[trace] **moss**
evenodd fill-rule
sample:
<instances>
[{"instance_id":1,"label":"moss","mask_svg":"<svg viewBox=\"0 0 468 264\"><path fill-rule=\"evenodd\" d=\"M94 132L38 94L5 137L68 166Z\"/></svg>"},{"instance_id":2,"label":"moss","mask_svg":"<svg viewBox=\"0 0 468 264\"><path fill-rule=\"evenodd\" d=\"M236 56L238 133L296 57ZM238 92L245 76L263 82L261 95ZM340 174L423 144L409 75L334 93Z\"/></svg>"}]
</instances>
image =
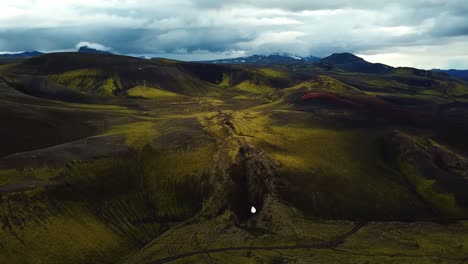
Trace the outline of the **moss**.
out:
<instances>
[{"instance_id":1,"label":"moss","mask_svg":"<svg viewBox=\"0 0 468 264\"><path fill-rule=\"evenodd\" d=\"M178 94L170 92L155 88L149 87L138 86L126 91L127 95L131 97L138 97L150 99L169 98L183 96Z\"/></svg>"},{"instance_id":2,"label":"moss","mask_svg":"<svg viewBox=\"0 0 468 264\"><path fill-rule=\"evenodd\" d=\"M356 234L347 240L343 247L353 252L358 252L372 256L386 255L393 256L431 256L443 258L452 258L453 263L457 263L453 259L462 259L468 254L468 250L465 245L468 245L468 230L466 224L461 223L444 225L429 223L416 222L414 223L371 223ZM423 261L418 262L418 258L414 258L415 263L432 263Z\"/></svg>"},{"instance_id":3,"label":"moss","mask_svg":"<svg viewBox=\"0 0 468 264\"><path fill-rule=\"evenodd\" d=\"M10 169L12 170L0 170L0 186L5 185L7 185L15 182L23 178L20 172L14 169Z\"/></svg>"},{"instance_id":4,"label":"moss","mask_svg":"<svg viewBox=\"0 0 468 264\"><path fill-rule=\"evenodd\" d=\"M113 78L107 78L100 86L97 91L99 92L97 94L110 96L115 94L118 92L118 88L115 86Z\"/></svg>"},{"instance_id":5,"label":"moss","mask_svg":"<svg viewBox=\"0 0 468 264\"><path fill-rule=\"evenodd\" d=\"M433 90L424 90L417 94L396 94L392 93L374 92L367 92L367 94L389 98L398 99L408 99L413 101L418 100L422 102L425 102L423 101L439 104L444 104L453 102L454 101L449 98L443 97L440 93L436 92Z\"/></svg>"},{"instance_id":6,"label":"moss","mask_svg":"<svg viewBox=\"0 0 468 264\"><path fill-rule=\"evenodd\" d=\"M234 125L235 124L236 128L241 135L245 135L259 137L263 135L269 135L264 131L270 121L270 116L259 111L252 110L252 111L233 112L232 116Z\"/></svg>"},{"instance_id":7,"label":"moss","mask_svg":"<svg viewBox=\"0 0 468 264\"><path fill-rule=\"evenodd\" d=\"M277 70L269 68L260 68L259 71L264 75L271 78L287 78L288 76L287 72Z\"/></svg>"},{"instance_id":8,"label":"moss","mask_svg":"<svg viewBox=\"0 0 468 264\"><path fill-rule=\"evenodd\" d=\"M136 149L142 149L146 145L150 144L155 139L158 134L158 132L153 122L139 122L135 123L127 124L115 126L104 134L106 135L117 134L123 134L126 138L126 144Z\"/></svg>"},{"instance_id":9,"label":"moss","mask_svg":"<svg viewBox=\"0 0 468 264\"><path fill-rule=\"evenodd\" d=\"M61 105L62 103L64 107L72 107L77 109L83 111L88 110L101 112L102 111L106 111L119 113L126 114L137 114L138 112L134 110L129 109L128 107L116 105L104 104L83 104L75 103L61 102Z\"/></svg>"},{"instance_id":10,"label":"moss","mask_svg":"<svg viewBox=\"0 0 468 264\"><path fill-rule=\"evenodd\" d=\"M423 176L415 166L411 163L407 161L400 161L400 168L416 189L419 194L427 201L431 203L434 207L441 211L443 215L457 218L458 217L463 217L467 215L467 211L460 206L452 193L443 192L437 191L437 188L435 188L436 181L432 179L429 179Z\"/></svg>"},{"instance_id":11,"label":"moss","mask_svg":"<svg viewBox=\"0 0 468 264\"><path fill-rule=\"evenodd\" d=\"M353 94L357 93L358 94L363 94L361 93L363 92L356 88L349 85L343 83L333 78L326 76L322 75L318 77L320 78L318 82L313 82L312 88L314 88L325 89L326 91L341 94L346 94L350 93Z\"/></svg>"},{"instance_id":12,"label":"moss","mask_svg":"<svg viewBox=\"0 0 468 264\"><path fill-rule=\"evenodd\" d=\"M379 159L379 151L375 144L377 133L368 135L368 131L357 130L353 131L339 131L324 129L306 129L286 127L273 127L274 131L279 132L285 142L278 145L278 140L268 142L288 151L274 151L272 156L284 165L281 171L288 179L293 187L285 196L293 199L298 206L306 208L308 212L315 212L319 215L324 215L348 217L389 217L394 214L410 216L419 205L412 196L409 190L392 180L399 177ZM353 197L350 202L349 197ZM356 148L357 143L360 147Z\"/></svg>"},{"instance_id":13,"label":"moss","mask_svg":"<svg viewBox=\"0 0 468 264\"><path fill-rule=\"evenodd\" d=\"M40 189L33 189L26 192L6 194L2 195L2 202L0 206L0 216L5 227L0 232L0 242L2 249L0 256L0 262L11 263L89 263L89 259L93 259L93 263L113 263L123 256L130 253L136 245L106 222L95 215L86 204L86 200L76 201L74 197L81 196L77 191L63 190L62 199L57 199L60 194L48 193ZM87 174L87 170L81 170L82 174ZM96 205L100 200L93 200ZM95 198L97 196L91 196L87 199ZM110 184L107 188L113 188Z\"/></svg>"},{"instance_id":14,"label":"moss","mask_svg":"<svg viewBox=\"0 0 468 264\"><path fill-rule=\"evenodd\" d=\"M48 78L60 84L65 85L74 89L84 92L91 93L91 92L106 96L110 96L119 94L123 89L119 76L112 74L107 73L101 70L95 69L79 69L77 70L69 71L58 74L53 74L48 76Z\"/></svg>"},{"instance_id":15,"label":"moss","mask_svg":"<svg viewBox=\"0 0 468 264\"><path fill-rule=\"evenodd\" d=\"M17 236L21 237L22 244L14 242L15 238L6 238L9 248L0 258L4 263L88 263L90 257L94 258L94 263L112 263L112 260L116 260L116 248L120 248L122 255L129 251L120 245L125 241L104 224L90 217L80 217L80 219L53 217L47 220L47 224L38 228L33 224L24 226L22 230L17 232Z\"/></svg>"},{"instance_id":16,"label":"moss","mask_svg":"<svg viewBox=\"0 0 468 264\"><path fill-rule=\"evenodd\" d=\"M230 87L230 84L231 80L229 75L225 73L223 73L223 77L221 82L218 85L218 86L223 87Z\"/></svg>"},{"instance_id":17,"label":"moss","mask_svg":"<svg viewBox=\"0 0 468 264\"><path fill-rule=\"evenodd\" d=\"M318 91L322 92L333 93L343 95L348 95L363 94L363 92L356 88L339 81L337 79L327 76L320 75L317 79L309 80L298 84L294 86L283 89L280 91L285 93L285 97L296 91L300 90L307 91Z\"/></svg>"},{"instance_id":18,"label":"moss","mask_svg":"<svg viewBox=\"0 0 468 264\"><path fill-rule=\"evenodd\" d=\"M380 158L379 138L384 135L385 131L364 129L334 129L319 127L314 127L300 121L311 122L298 116L291 117L294 113L284 112L281 121L276 121L278 117L274 115L251 111L247 112L235 113L233 117L234 123L240 135L244 135L248 142L260 146L273 158L281 163L279 174L288 186L283 197L310 215L319 215L323 217L361 217L365 218L380 217L384 218L396 215L408 217L420 214L423 209L417 198L411 192L409 187L399 183L399 175ZM297 121L284 121L290 118ZM280 126L274 123L280 122Z\"/></svg>"},{"instance_id":19,"label":"moss","mask_svg":"<svg viewBox=\"0 0 468 264\"><path fill-rule=\"evenodd\" d=\"M62 174L64 170L65 169L60 167L56 168L48 167L45 167L41 168L28 168L22 171L21 173L27 177L33 177L37 179L46 180L54 179L55 178Z\"/></svg>"},{"instance_id":20,"label":"moss","mask_svg":"<svg viewBox=\"0 0 468 264\"><path fill-rule=\"evenodd\" d=\"M119 93L123 91L124 89L124 88L121 82L120 77L116 74L115 74L111 77L113 78L113 82L117 92Z\"/></svg>"},{"instance_id":21,"label":"moss","mask_svg":"<svg viewBox=\"0 0 468 264\"><path fill-rule=\"evenodd\" d=\"M260 84L255 83L251 81L244 81L236 86L235 88L241 91L253 94L265 94L270 93L274 91L274 89L266 85Z\"/></svg>"},{"instance_id":22,"label":"moss","mask_svg":"<svg viewBox=\"0 0 468 264\"><path fill-rule=\"evenodd\" d=\"M214 144L210 143L205 143L192 147L179 149L171 151L154 151L146 148L144 152L145 158L144 165L145 185L148 190L157 211L158 216L164 218L179 217L183 217L191 215L201 207L201 182L206 179L201 178L210 167L206 160L211 160L216 149Z\"/></svg>"},{"instance_id":23,"label":"moss","mask_svg":"<svg viewBox=\"0 0 468 264\"><path fill-rule=\"evenodd\" d=\"M56 103L46 109L64 109L69 112L108 113L105 118L83 121L86 125L97 123L112 127L103 134L123 134L126 144L133 149L124 155L85 162L74 162L63 167L0 171L0 185L14 183L32 177L59 183L51 188L37 188L22 192L1 195L0 217L3 228L0 232L0 263L115 263L129 259L128 263L150 262L171 255L209 248L241 246L266 246L291 245L329 241L350 230L354 224L348 221L325 221L318 218L408 220L412 217L425 217L423 206L399 173L382 159L380 140L386 135L387 127L380 128L346 119L351 125L338 118L351 118L353 113L328 111L325 106L319 113L298 112L286 103L292 94L313 90L342 94L359 94L359 89L333 78L324 76L275 92L274 85L294 85L286 72L265 68L231 76L225 73L218 86L201 82L194 78L174 75L175 91L201 97L185 97L162 89L138 86L125 93L130 97L171 100L150 101L111 97L110 102L136 106L133 110L123 106ZM202 255L177 261L182 263L201 262L276 263L289 262L318 263L353 262L392 263L431 262L433 256L463 258L466 254L466 224L435 227L428 223L388 223L362 229L344 245L340 245L337 250L243 250ZM281 188L267 214L252 227L237 223L229 210L211 220L197 215L214 184L210 182L211 176L227 177L238 153L238 144L253 145L278 163L276 172L281 181ZM124 90L118 77L98 70L82 69L48 77L83 92L96 92L103 95L118 95ZM432 181L420 177L417 172L407 168L407 172L427 199L450 214L458 213L452 196L437 191ZM368 86L396 86L400 83L369 79ZM432 94L414 94L415 99L439 100L439 92ZM248 80L235 87L229 87L234 79ZM54 131L53 135L68 134L52 125ZM159 62L158 68L177 62ZM220 151L226 154L216 163ZM453 93L463 95L455 86ZM132 79L125 79L124 84L132 83ZM136 254L131 254L134 249L142 249ZM250 107L257 102L268 103ZM219 169L227 173L214 174Z\"/></svg>"},{"instance_id":24,"label":"moss","mask_svg":"<svg viewBox=\"0 0 468 264\"><path fill-rule=\"evenodd\" d=\"M218 91L211 91L207 92L204 96L211 97L221 97L222 95L222 93Z\"/></svg>"},{"instance_id":25,"label":"moss","mask_svg":"<svg viewBox=\"0 0 468 264\"><path fill-rule=\"evenodd\" d=\"M17 63L13 63L15 64L10 64L0 65L0 72L4 72L7 71L12 68L18 65Z\"/></svg>"},{"instance_id":26,"label":"moss","mask_svg":"<svg viewBox=\"0 0 468 264\"><path fill-rule=\"evenodd\" d=\"M306 263L332 263L336 262L349 263L442 263L457 263L466 256L467 250L465 246L468 229L466 224L462 223L447 225L417 222L412 223L386 222L384 223L370 223L346 239L343 244L334 249L303 249L243 250L213 253L208 256L201 254L196 256L177 260L182 263L210 263L214 260L221 262L226 261L230 263L281 263L289 259ZM203 220L192 224L178 226L167 232L128 259L126 264L139 263L143 260L152 262L170 256L207 249L239 247L264 247L305 244L315 244L325 241L331 241L350 230L354 224L350 222L340 222L313 220L297 220L288 216L289 223L283 223L281 229L295 229L288 233L281 232L267 233L257 236L253 234L246 228L233 227L228 219L230 215L224 215L209 221ZM274 214L277 218L282 216Z\"/></svg>"},{"instance_id":27,"label":"moss","mask_svg":"<svg viewBox=\"0 0 468 264\"><path fill-rule=\"evenodd\" d=\"M364 81L370 85L374 86L377 88L385 88L389 87L396 88L405 89L409 87L408 85L398 82L394 80L376 79L368 79Z\"/></svg>"},{"instance_id":28,"label":"moss","mask_svg":"<svg viewBox=\"0 0 468 264\"><path fill-rule=\"evenodd\" d=\"M218 114L217 112L209 112L201 115L197 117L199 122L203 127L204 131L212 137L220 141L222 141L224 137L228 132L227 128L221 124L220 123L216 118Z\"/></svg>"},{"instance_id":29,"label":"moss","mask_svg":"<svg viewBox=\"0 0 468 264\"><path fill-rule=\"evenodd\" d=\"M285 101L283 98L279 98L281 99L273 100L263 101L263 103L259 105L253 106L247 109L248 110L256 111L263 110L270 110L276 108L278 109L276 110L280 110L283 108L288 108L284 106Z\"/></svg>"},{"instance_id":30,"label":"moss","mask_svg":"<svg viewBox=\"0 0 468 264\"><path fill-rule=\"evenodd\" d=\"M203 106L205 105L214 106L214 107L223 105L224 103L224 101L220 99L217 99L205 97L199 97L201 98L197 98L198 103Z\"/></svg>"},{"instance_id":31,"label":"moss","mask_svg":"<svg viewBox=\"0 0 468 264\"><path fill-rule=\"evenodd\" d=\"M156 191L146 185L144 179L150 180L154 177L166 178L145 165L154 163L154 151L147 155L143 152L136 156L123 159L113 158L102 159L90 162L77 162L60 169L62 171L60 181L66 181L67 185L47 192L37 189L19 193L1 195L0 217L7 228L0 231L0 243L3 247L0 262L17 263L89 263L90 259L95 263L114 263L143 243L150 241L164 229L155 218L159 217L176 218L193 212L196 208L190 195L194 187L193 181L182 179L185 184L168 181ZM178 204L171 203L171 196L166 190L177 192ZM160 192L165 194L160 196L148 196L147 189L153 190L156 195ZM195 153L195 158L201 153Z\"/></svg>"},{"instance_id":32,"label":"moss","mask_svg":"<svg viewBox=\"0 0 468 264\"><path fill-rule=\"evenodd\" d=\"M468 87L458 84L460 83L455 83L453 89L451 89L450 94L457 97L459 96L463 96L468 95Z\"/></svg>"},{"instance_id":33,"label":"moss","mask_svg":"<svg viewBox=\"0 0 468 264\"><path fill-rule=\"evenodd\" d=\"M7 73L1 71L6 70L5 71L12 67L14 65L3 65L1 66L0 67L0 81L3 81L10 84L15 82L15 80L14 78L11 74ZM3 66L3 70L2 69Z\"/></svg>"},{"instance_id":34,"label":"moss","mask_svg":"<svg viewBox=\"0 0 468 264\"><path fill-rule=\"evenodd\" d=\"M248 96L244 95L240 95L232 97L232 99L239 100L249 100L250 98Z\"/></svg>"},{"instance_id":35,"label":"moss","mask_svg":"<svg viewBox=\"0 0 468 264\"><path fill-rule=\"evenodd\" d=\"M108 161L104 160L77 166L71 171L67 171L67 175L73 179L83 177L86 184L93 184L88 189L97 190L101 186L114 186L109 191L115 192L120 190L124 193L125 187L120 185L116 186L112 183L108 183L107 180L115 181L118 174L121 182L125 182L126 187L136 184L146 191L149 200L154 207L155 217L166 219L181 218L192 215L201 205L200 190L201 178L211 165L205 161L211 159L216 149L214 144L201 138L192 140L191 142L181 141L177 138L173 141L156 141L159 136L166 136L171 139L171 133L177 133L177 129L166 127L164 122L157 125L152 122L140 122L126 125L115 126L106 134L123 134L126 138L126 143L138 151L135 158L117 166L115 161ZM200 136L204 134L200 130ZM130 179L134 179L133 184ZM93 179L101 179L97 181Z\"/></svg>"},{"instance_id":36,"label":"moss","mask_svg":"<svg viewBox=\"0 0 468 264\"><path fill-rule=\"evenodd\" d=\"M65 72L59 74L49 75L48 78L58 83L62 84L80 91L89 92L103 85L106 86L106 82L109 82L109 77L103 72L99 70L95 69L79 69L76 70Z\"/></svg>"},{"instance_id":37,"label":"moss","mask_svg":"<svg viewBox=\"0 0 468 264\"><path fill-rule=\"evenodd\" d=\"M445 98L451 98L462 97L468 94L468 87L457 82L445 82L439 81L438 85L430 89L426 89L419 92L419 93L437 96Z\"/></svg>"},{"instance_id":38,"label":"moss","mask_svg":"<svg viewBox=\"0 0 468 264\"><path fill-rule=\"evenodd\" d=\"M58 167L59 168L43 167L41 168L27 168L19 170L15 169L7 170L0 170L0 186L5 185L12 184L20 182L24 180L32 179L47 180L53 179L59 176L65 169Z\"/></svg>"}]
</instances>

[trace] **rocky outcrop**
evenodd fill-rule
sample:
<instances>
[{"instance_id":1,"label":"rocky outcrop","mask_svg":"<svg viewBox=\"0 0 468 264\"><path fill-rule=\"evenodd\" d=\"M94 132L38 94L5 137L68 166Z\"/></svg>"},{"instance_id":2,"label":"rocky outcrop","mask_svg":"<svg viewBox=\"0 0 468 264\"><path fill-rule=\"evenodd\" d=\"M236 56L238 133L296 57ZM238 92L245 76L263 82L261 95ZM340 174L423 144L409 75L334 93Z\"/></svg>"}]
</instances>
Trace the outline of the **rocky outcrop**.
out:
<instances>
[{"instance_id":1,"label":"rocky outcrop","mask_svg":"<svg viewBox=\"0 0 468 264\"><path fill-rule=\"evenodd\" d=\"M207 199L204 206L204 214L212 217L222 213L227 210L231 211L236 219L233 219L238 223L246 223L255 215L250 212L253 205L257 210L257 215L264 210L268 211L268 205L267 200L276 199L280 183L280 179L276 172L279 163L271 159L260 149L247 143L245 139L239 135L229 115L225 113L220 113L217 118L225 127L228 135L225 140L221 143L218 152L214 155L213 168L207 172L209 181L206 185L210 186L210 195Z\"/></svg>"}]
</instances>

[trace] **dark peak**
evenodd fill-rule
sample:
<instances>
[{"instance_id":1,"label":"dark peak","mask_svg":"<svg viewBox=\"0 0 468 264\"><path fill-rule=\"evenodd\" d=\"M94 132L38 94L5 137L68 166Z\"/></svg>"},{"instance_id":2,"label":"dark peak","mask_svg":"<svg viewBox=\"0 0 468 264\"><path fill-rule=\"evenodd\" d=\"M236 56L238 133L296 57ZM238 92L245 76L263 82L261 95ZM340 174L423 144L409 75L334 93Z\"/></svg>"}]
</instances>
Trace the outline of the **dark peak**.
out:
<instances>
[{"instance_id":1,"label":"dark peak","mask_svg":"<svg viewBox=\"0 0 468 264\"><path fill-rule=\"evenodd\" d=\"M334 64L346 64L351 63L362 62L365 60L351 53L335 53L323 59L322 60L322 61Z\"/></svg>"},{"instance_id":2,"label":"dark peak","mask_svg":"<svg viewBox=\"0 0 468 264\"><path fill-rule=\"evenodd\" d=\"M321 60L315 64L324 69L328 70L332 70L336 68L346 71L351 72L355 72L373 74L384 74L392 71L394 69L390 66L378 63L371 63L351 53L335 53Z\"/></svg>"},{"instance_id":3,"label":"dark peak","mask_svg":"<svg viewBox=\"0 0 468 264\"><path fill-rule=\"evenodd\" d=\"M102 54L113 54L107 51L98 50L93 48L91 48L87 46L83 46L79 48L78 52L81 53L85 53Z\"/></svg>"}]
</instances>

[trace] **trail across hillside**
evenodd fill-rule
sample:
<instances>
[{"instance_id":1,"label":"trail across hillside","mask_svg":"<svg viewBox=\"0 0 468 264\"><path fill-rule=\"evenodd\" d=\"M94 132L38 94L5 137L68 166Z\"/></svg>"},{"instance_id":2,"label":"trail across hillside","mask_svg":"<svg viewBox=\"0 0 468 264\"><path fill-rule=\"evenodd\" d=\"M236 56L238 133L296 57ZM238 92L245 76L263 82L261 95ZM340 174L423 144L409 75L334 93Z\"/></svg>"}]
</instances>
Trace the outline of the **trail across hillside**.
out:
<instances>
[{"instance_id":1,"label":"trail across hillside","mask_svg":"<svg viewBox=\"0 0 468 264\"><path fill-rule=\"evenodd\" d=\"M257 247L253 246L238 247L224 248L209 249L190 252L172 256L151 262L146 263L149 264L158 264L167 263L181 259L195 256L213 253L227 252L232 251L255 250L263 251L266 250L283 250L306 249L333 249L345 242L346 239L353 235L357 232L362 228L367 225L366 221L361 223L357 223L352 229L333 240L319 243L315 244L303 244L288 246L261 246Z\"/></svg>"}]
</instances>

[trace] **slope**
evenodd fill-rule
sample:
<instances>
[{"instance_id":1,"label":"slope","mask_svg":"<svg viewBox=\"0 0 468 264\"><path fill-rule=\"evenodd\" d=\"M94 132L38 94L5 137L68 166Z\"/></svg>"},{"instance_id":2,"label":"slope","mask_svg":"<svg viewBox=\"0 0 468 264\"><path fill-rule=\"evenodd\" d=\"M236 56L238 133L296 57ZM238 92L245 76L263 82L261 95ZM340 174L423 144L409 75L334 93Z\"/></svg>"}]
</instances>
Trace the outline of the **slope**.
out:
<instances>
[{"instance_id":1,"label":"slope","mask_svg":"<svg viewBox=\"0 0 468 264\"><path fill-rule=\"evenodd\" d=\"M0 262L47 263L162 263L173 260L204 263L231 262L363 262L414 263L461 262L467 257L466 244L468 205L465 191L467 184L467 124L458 121L468 108L463 104L452 104L459 96L447 94L447 102L424 98L429 104L417 104L402 100L403 95L381 87L394 84L386 78L392 74L415 78L415 73L405 70L388 74L361 74L350 72L316 70L299 74L275 68L200 64L161 60L144 60L112 55L62 53L43 56L1 69L3 84L0 88L7 126L2 129L2 144L9 148L0 159L0 218L4 227L0 232ZM72 91L86 99L78 103L48 100L59 88ZM94 87L111 77L121 83L116 93L104 94ZM370 84L362 89L351 82L362 83L370 77L385 85ZM42 79L42 86L24 85L28 79ZM409 84L405 92L417 91L420 86ZM32 145L20 145L27 135ZM250 213L251 205L257 208L257 214ZM440 104L440 111L434 111L433 104ZM388 95L375 94L378 89ZM450 77L447 82L458 82Z\"/></svg>"},{"instance_id":2,"label":"slope","mask_svg":"<svg viewBox=\"0 0 468 264\"><path fill-rule=\"evenodd\" d=\"M247 82L256 85L267 85L277 89L286 87L298 82L286 72L273 76L266 72L247 67L208 65L178 62L160 59L146 60L136 58L106 54L68 53L49 54L28 60L7 69L4 74L14 76L15 82L9 84L29 94L55 99L83 100L84 95L97 96L116 96L123 95L126 91L136 87L148 87L179 94L191 96L195 95L200 96L212 94L229 94L233 96L240 94L236 89L230 89L243 82Z\"/></svg>"}]
</instances>

